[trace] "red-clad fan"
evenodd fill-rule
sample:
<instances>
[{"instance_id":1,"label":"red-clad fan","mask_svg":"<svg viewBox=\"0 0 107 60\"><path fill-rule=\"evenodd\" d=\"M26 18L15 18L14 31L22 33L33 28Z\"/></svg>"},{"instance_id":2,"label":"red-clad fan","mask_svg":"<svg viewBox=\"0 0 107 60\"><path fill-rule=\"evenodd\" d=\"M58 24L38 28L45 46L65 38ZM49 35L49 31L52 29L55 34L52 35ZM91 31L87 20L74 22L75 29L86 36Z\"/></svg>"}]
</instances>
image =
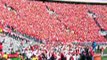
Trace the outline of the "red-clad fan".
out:
<instances>
[{"instance_id":1,"label":"red-clad fan","mask_svg":"<svg viewBox=\"0 0 107 60\"><path fill-rule=\"evenodd\" d=\"M0 44L0 52L2 52L3 47L1 42Z\"/></svg>"},{"instance_id":2,"label":"red-clad fan","mask_svg":"<svg viewBox=\"0 0 107 60\"><path fill-rule=\"evenodd\" d=\"M30 46L30 48L33 52L35 50L34 46Z\"/></svg>"},{"instance_id":3,"label":"red-clad fan","mask_svg":"<svg viewBox=\"0 0 107 60\"><path fill-rule=\"evenodd\" d=\"M8 54L9 58L14 58L20 56L16 53L14 54Z\"/></svg>"},{"instance_id":4,"label":"red-clad fan","mask_svg":"<svg viewBox=\"0 0 107 60\"><path fill-rule=\"evenodd\" d=\"M2 52L0 52L0 54L2 57L4 53Z\"/></svg>"},{"instance_id":5,"label":"red-clad fan","mask_svg":"<svg viewBox=\"0 0 107 60\"><path fill-rule=\"evenodd\" d=\"M71 55L70 60L74 60L73 55L72 57Z\"/></svg>"},{"instance_id":6,"label":"red-clad fan","mask_svg":"<svg viewBox=\"0 0 107 60\"><path fill-rule=\"evenodd\" d=\"M58 60L66 60L66 58L62 52L61 54L61 58Z\"/></svg>"},{"instance_id":7,"label":"red-clad fan","mask_svg":"<svg viewBox=\"0 0 107 60\"><path fill-rule=\"evenodd\" d=\"M43 60L42 59L41 55L38 56L39 60Z\"/></svg>"}]
</instances>

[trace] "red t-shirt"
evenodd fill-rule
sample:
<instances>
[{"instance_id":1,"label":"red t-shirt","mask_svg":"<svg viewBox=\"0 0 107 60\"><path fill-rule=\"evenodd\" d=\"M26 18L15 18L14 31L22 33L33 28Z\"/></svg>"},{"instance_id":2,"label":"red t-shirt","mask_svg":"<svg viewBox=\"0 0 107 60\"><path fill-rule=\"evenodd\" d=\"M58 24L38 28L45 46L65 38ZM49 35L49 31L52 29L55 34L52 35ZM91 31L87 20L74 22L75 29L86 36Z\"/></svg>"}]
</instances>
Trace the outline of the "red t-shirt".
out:
<instances>
[{"instance_id":1,"label":"red t-shirt","mask_svg":"<svg viewBox=\"0 0 107 60\"><path fill-rule=\"evenodd\" d=\"M94 55L94 51L92 49L90 52L93 57Z\"/></svg>"},{"instance_id":2,"label":"red t-shirt","mask_svg":"<svg viewBox=\"0 0 107 60\"><path fill-rule=\"evenodd\" d=\"M42 60L42 57L40 56L38 56L39 59L37 60Z\"/></svg>"},{"instance_id":3,"label":"red t-shirt","mask_svg":"<svg viewBox=\"0 0 107 60\"><path fill-rule=\"evenodd\" d=\"M104 48L102 46L101 51L104 51Z\"/></svg>"},{"instance_id":4,"label":"red t-shirt","mask_svg":"<svg viewBox=\"0 0 107 60\"><path fill-rule=\"evenodd\" d=\"M0 49L1 51L3 47L1 43L0 45Z\"/></svg>"},{"instance_id":5,"label":"red t-shirt","mask_svg":"<svg viewBox=\"0 0 107 60\"><path fill-rule=\"evenodd\" d=\"M71 55L70 60L74 60L73 55L72 57Z\"/></svg>"},{"instance_id":6,"label":"red t-shirt","mask_svg":"<svg viewBox=\"0 0 107 60\"><path fill-rule=\"evenodd\" d=\"M18 56L17 52L16 54L11 54L7 55L11 58L16 57L18 57Z\"/></svg>"}]
</instances>

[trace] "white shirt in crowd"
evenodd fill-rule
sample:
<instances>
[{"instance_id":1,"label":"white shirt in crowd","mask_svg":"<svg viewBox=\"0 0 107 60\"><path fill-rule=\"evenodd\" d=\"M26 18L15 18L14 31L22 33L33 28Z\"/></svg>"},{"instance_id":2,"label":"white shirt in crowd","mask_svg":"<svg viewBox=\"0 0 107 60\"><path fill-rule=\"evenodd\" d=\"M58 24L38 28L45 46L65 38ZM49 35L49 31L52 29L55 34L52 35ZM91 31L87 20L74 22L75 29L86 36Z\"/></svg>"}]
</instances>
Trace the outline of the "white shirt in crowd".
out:
<instances>
[{"instance_id":1,"label":"white shirt in crowd","mask_svg":"<svg viewBox=\"0 0 107 60\"><path fill-rule=\"evenodd\" d=\"M37 50L33 51L33 54L36 55L37 54Z\"/></svg>"},{"instance_id":2,"label":"white shirt in crowd","mask_svg":"<svg viewBox=\"0 0 107 60\"><path fill-rule=\"evenodd\" d=\"M80 55L77 55L76 58L76 60L78 60L80 57Z\"/></svg>"},{"instance_id":3,"label":"white shirt in crowd","mask_svg":"<svg viewBox=\"0 0 107 60\"><path fill-rule=\"evenodd\" d=\"M66 54L67 60L70 60L70 55L67 54L67 56Z\"/></svg>"},{"instance_id":4,"label":"white shirt in crowd","mask_svg":"<svg viewBox=\"0 0 107 60\"><path fill-rule=\"evenodd\" d=\"M28 58L31 58L32 54L33 56L32 52L28 50L27 52L26 50L26 54Z\"/></svg>"},{"instance_id":5,"label":"white shirt in crowd","mask_svg":"<svg viewBox=\"0 0 107 60\"><path fill-rule=\"evenodd\" d=\"M76 55L73 56L74 60L76 60Z\"/></svg>"}]
</instances>

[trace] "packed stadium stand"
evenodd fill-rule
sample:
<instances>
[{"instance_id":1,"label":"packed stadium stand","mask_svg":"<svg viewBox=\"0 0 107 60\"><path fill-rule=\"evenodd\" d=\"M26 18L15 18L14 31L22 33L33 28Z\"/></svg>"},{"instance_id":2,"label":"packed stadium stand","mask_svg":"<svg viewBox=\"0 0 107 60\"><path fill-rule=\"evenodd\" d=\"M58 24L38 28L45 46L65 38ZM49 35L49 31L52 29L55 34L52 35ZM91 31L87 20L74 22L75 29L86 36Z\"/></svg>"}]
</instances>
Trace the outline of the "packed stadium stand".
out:
<instances>
[{"instance_id":1,"label":"packed stadium stand","mask_svg":"<svg viewBox=\"0 0 107 60\"><path fill-rule=\"evenodd\" d=\"M93 20L91 16L88 15L88 11L90 11L94 12L97 16L97 20L100 24L103 27L101 28L107 29L107 20L106 22L107 16L107 10L106 5L100 5L82 4L70 4L62 3L64 4L59 3L45 2L46 3L35 1L21 0L1 0L0 3L0 21L5 25L7 24L15 28L15 30L21 32L23 34L28 34L28 35L36 37L42 40L47 40L52 41L56 40L61 41L68 41L68 42L77 40L78 41L94 41L106 41L106 39L99 34L99 29Z\"/></svg>"},{"instance_id":2,"label":"packed stadium stand","mask_svg":"<svg viewBox=\"0 0 107 60\"><path fill-rule=\"evenodd\" d=\"M21 60L31 60L31 58L36 56L38 59L36 60L45 60L50 59L51 56L55 58L57 60L63 60L60 58L65 57L67 58L64 60L74 60L69 57L71 57L75 58L75 56L81 56L82 53L86 52L85 49L85 48L90 50L89 51L90 55L88 56L94 57L94 53L96 49L97 44L101 44L105 46L104 47L104 49L102 47L102 46L98 49L102 49L101 51L107 48L105 45L107 45L107 39L102 35L106 35L107 38L107 34L107 5L86 4L68 3L50 2L37 1L27 0L0 0L0 58L1 60L1 56L5 57L6 59L10 59L17 56L17 57L24 58ZM101 30L106 30L106 34L101 33ZM9 55L8 58L7 58L6 54ZM80 44L75 44L75 42L78 43ZM85 45L81 45L81 43L83 44ZM14 53L16 54L14 57ZM44 59L40 59L40 57L42 58ZM46 53L46 58L45 56Z\"/></svg>"}]
</instances>

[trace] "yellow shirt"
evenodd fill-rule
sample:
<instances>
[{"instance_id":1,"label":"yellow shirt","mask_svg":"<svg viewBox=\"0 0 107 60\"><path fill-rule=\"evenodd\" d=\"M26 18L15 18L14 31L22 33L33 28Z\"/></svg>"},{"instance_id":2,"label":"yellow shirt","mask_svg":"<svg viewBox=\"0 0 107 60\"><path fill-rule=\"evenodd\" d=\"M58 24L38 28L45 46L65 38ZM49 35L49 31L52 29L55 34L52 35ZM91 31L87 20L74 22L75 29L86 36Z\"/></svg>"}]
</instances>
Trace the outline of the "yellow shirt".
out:
<instances>
[{"instance_id":1,"label":"yellow shirt","mask_svg":"<svg viewBox=\"0 0 107 60\"><path fill-rule=\"evenodd\" d=\"M4 32L3 31L0 27L0 33Z\"/></svg>"},{"instance_id":2,"label":"yellow shirt","mask_svg":"<svg viewBox=\"0 0 107 60\"><path fill-rule=\"evenodd\" d=\"M4 54L3 57L4 58L8 59L6 58L8 58L8 54Z\"/></svg>"},{"instance_id":3,"label":"yellow shirt","mask_svg":"<svg viewBox=\"0 0 107 60\"><path fill-rule=\"evenodd\" d=\"M33 57L32 60L38 60L38 57Z\"/></svg>"}]
</instances>

